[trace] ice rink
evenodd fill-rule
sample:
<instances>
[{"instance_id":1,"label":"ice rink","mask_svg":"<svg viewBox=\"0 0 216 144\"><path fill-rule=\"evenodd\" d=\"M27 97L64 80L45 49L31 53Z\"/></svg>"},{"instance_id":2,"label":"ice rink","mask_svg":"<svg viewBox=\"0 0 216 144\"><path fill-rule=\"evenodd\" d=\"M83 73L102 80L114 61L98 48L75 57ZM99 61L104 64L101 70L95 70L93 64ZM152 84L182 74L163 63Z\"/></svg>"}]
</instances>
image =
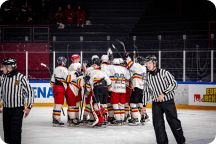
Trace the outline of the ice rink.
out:
<instances>
[{"instance_id":1,"label":"ice rink","mask_svg":"<svg viewBox=\"0 0 216 144\"><path fill-rule=\"evenodd\" d=\"M152 119L143 126L127 126L129 125L121 126L109 126L106 128L95 128L73 127L68 127L66 126L62 128L56 127L52 127L51 121L52 113L52 107L45 108L34 107L31 112L28 118L24 119L23 126L22 140L22 144L155 144L156 142L152 123ZM192 110L178 110L178 115L182 123L183 129L187 144L207 144L213 141L216 135L216 111ZM167 132L170 144L174 144L176 143L174 138L169 127L166 122ZM0 133L2 139L3 137L2 119L0 122ZM146 109L150 117L151 119L151 109ZM62 121L66 122L66 116L64 116ZM0 115L1 120L3 115Z\"/></svg>"}]
</instances>

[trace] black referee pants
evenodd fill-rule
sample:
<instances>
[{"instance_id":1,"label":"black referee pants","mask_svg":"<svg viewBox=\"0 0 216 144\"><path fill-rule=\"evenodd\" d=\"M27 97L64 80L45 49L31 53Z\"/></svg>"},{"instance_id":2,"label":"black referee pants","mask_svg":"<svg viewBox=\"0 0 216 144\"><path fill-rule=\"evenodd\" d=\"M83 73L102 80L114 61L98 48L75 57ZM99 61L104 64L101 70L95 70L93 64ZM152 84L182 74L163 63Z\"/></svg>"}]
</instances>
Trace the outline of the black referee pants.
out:
<instances>
[{"instance_id":1,"label":"black referee pants","mask_svg":"<svg viewBox=\"0 0 216 144\"><path fill-rule=\"evenodd\" d=\"M177 142L179 144L184 144L185 142L185 137L184 137L182 128L180 120L177 117L177 113L175 105L174 100L168 100L170 101L162 102L153 102L152 105L152 114L153 124L156 136L157 144L168 144L168 139L167 134L165 130L165 125L164 118L163 114L165 113L167 121Z\"/></svg>"},{"instance_id":2,"label":"black referee pants","mask_svg":"<svg viewBox=\"0 0 216 144\"><path fill-rule=\"evenodd\" d=\"M21 138L22 128L23 114L24 107L20 107L18 108L3 108L3 121L4 137L5 142L11 144L21 144Z\"/></svg>"}]
</instances>

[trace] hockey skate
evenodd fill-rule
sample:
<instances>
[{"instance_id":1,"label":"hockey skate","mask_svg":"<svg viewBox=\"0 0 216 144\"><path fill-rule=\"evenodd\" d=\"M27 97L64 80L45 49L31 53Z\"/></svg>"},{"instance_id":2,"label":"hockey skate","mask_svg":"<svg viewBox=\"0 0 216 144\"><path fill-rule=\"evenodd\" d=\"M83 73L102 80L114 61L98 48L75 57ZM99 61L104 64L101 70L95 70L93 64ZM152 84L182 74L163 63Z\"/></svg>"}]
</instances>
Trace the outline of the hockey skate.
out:
<instances>
[{"instance_id":1,"label":"hockey skate","mask_svg":"<svg viewBox=\"0 0 216 144\"><path fill-rule=\"evenodd\" d=\"M127 122L131 119L131 115L129 113L125 118L124 120L124 124L129 123Z\"/></svg>"},{"instance_id":2,"label":"hockey skate","mask_svg":"<svg viewBox=\"0 0 216 144\"><path fill-rule=\"evenodd\" d=\"M128 120L128 125L132 126L136 126L140 124L140 120L139 122L138 118L132 118Z\"/></svg>"},{"instance_id":3,"label":"hockey skate","mask_svg":"<svg viewBox=\"0 0 216 144\"><path fill-rule=\"evenodd\" d=\"M116 120L112 121L111 125L114 126L122 126L123 125L123 121L121 120Z\"/></svg>"},{"instance_id":4,"label":"hockey skate","mask_svg":"<svg viewBox=\"0 0 216 144\"><path fill-rule=\"evenodd\" d=\"M68 126L70 127L79 126L79 120L77 119L68 119Z\"/></svg>"},{"instance_id":5,"label":"hockey skate","mask_svg":"<svg viewBox=\"0 0 216 144\"><path fill-rule=\"evenodd\" d=\"M146 122L150 121L149 117L146 112L144 115L145 122Z\"/></svg>"},{"instance_id":6,"label":"hockey skate","mask_svg":"<svg viewBox=\"0 0 216 144\"><path fill-rule=\"evenodd\" d=\"M64 123L57 119L53 117L53 122L52 122L54 127L64 127Z\"/></svg>"},{"instance_id":7,"label":"hockey skate","mask_svg":"<svg viewBox=\"0 0 216 144\"><path fill-rule=\"evenodd\" d=\"M142 114L141 119L140 121L143 126L145 123L145 115L143 115Z\"/></svg>"}]
</instances>

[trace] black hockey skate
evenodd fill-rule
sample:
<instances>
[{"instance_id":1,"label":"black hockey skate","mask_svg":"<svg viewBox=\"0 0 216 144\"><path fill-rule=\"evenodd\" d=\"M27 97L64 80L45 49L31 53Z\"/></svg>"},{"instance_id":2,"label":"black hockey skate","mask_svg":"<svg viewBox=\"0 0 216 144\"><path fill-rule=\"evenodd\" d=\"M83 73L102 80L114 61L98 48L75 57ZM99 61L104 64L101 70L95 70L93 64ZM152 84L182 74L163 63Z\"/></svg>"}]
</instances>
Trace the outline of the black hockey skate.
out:
<instances>
[{"instance_id":1,"label":"black hockey skate","mask_svg":"<svg viewBox=\"0 0 216 144\"><path fill-rule=\"evenodd\" d=\"M146 122L150 121L149 117L146 112L144 115L145 122Z\"/></svg>"},{"instance_id":2,"label":"black hockey skate","mask_svg":"<svg viewBox=\"0 0 216 144\"><path fill-rule=\"evenodd\" d=\"M57 120L57 119L53 117L53 122L52 122L54 127L64 127L64 123L59 120Z\"/></svg>"},{"instance_id":3,"label":"black hockey skate","mask_svg":"<svg viewBox=\"0 0 216 144\"><path fill-rule=\"evenodd\" d=\"M138 118L132 118L128 120L128 125L133 126L141 125L140 124L140 120L139 122Z\"/></svg>"},{"instance_id":4,"label":"black hockey skate","mask_svg":"<svg viewBox=\"0 0 216 144\"><path fill-rule=\"evenodd\" d=\"M122 126L123 125L123 121L121 120L116 120L112 121L111 125L114 126Z\"/></svg>"},{"instance_id":5,"label":"black hockey skate","mask_svg":"<svg viewBox=\"0 0 216 144\"><path fill-rule=\"evenodd\" d=\"M78 119L68 119L68 126L70 127L79 126L80 123Z\"/></svg>"}]
</instances>

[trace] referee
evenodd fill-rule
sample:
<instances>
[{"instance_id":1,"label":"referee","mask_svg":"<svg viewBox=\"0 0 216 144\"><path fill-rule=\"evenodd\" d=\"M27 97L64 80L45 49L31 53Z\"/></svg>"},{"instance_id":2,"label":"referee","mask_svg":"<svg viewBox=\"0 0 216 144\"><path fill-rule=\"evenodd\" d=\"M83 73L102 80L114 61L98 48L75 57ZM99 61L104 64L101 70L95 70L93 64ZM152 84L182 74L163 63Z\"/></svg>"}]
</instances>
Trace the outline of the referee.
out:
<instances>
[{"instance_id":1,"label":"referee","mask_svg":"<svg viewBox=\"0 0 216 144\"><path fill-rule=\"evenodd\" d=\"M11 144L21 144L22 123L23 119L23 114L25 118L26 117L27 117L32 107L33 99L34 101L34 96L33 91L28 82L25 76L17 71L17 64L15 59L11 58L4 58L2 62L1 70L3 73L3 75L1 79L0 92L0 99L3 104L3 120L4 138L5 142ZM25 97L27 97L27 106L26 109L24 103L25 101ZM1 113L2 111L2 107L0 111Z\"/></svg>"},{"instance_id":2,"label":"referee","mask_svg":"<svg viewBox=\"0 0 216 144\"><path fill-rule=\"evenodd\" d=\"M152 116L154 129L156 136L157 144L168 144L168 138L165 130L164 113L165 113L167 121L178 144L184 144L185 142L185 137L184 137L182 128L180 120L177 117L177 113L174 101L174 91L177 87L177 84L172 74L171 74L167 71L163 69L159 69L157 66L157 60L156 56L152 55L148 56L147 57L147 70L148 68L147 85L149 94L152 96Z\"/></svg>"}]
</instances>

